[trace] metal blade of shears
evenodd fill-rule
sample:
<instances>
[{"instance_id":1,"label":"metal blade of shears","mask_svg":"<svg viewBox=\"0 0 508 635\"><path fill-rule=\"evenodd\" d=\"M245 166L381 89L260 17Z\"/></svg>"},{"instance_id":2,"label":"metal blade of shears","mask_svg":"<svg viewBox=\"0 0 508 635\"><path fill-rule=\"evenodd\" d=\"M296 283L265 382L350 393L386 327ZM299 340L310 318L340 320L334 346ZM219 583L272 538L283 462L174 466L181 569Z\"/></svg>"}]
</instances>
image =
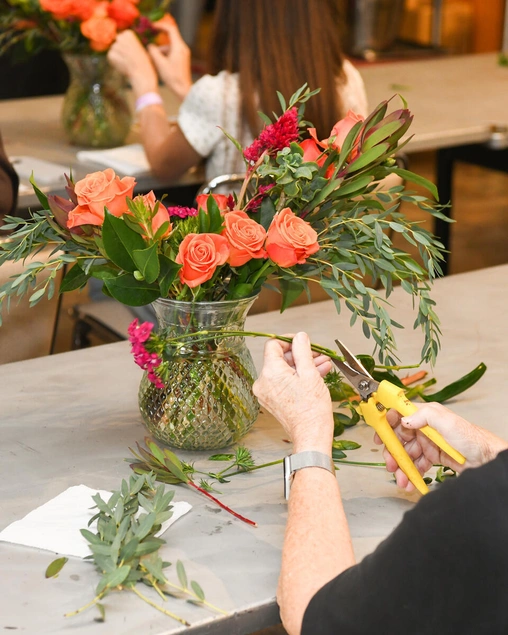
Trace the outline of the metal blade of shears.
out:
<instances>
[{"instance_id":1,"label":"metal blade of shears","mask_svg":"<svg viewBox=\"0 0 508 635\"><path fill-rule=\"evenodd\" d=\"M349 382L353 385L360 395L363 400L368 400L369 396L378 389L379 383L375 381L361 363L347 348L340 340L336 339L335 341L344 358L344 362L337 360L333 360L336 365L341 371Z\"/></svg>"}]
</instances>

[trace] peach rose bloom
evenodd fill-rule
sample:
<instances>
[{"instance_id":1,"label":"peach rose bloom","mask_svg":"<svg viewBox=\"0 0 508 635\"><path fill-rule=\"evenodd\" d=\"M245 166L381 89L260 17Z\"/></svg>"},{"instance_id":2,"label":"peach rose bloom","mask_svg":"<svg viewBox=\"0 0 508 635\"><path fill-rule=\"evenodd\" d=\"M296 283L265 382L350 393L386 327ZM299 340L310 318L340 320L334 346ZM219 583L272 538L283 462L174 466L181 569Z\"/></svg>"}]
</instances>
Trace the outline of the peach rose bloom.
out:
<instances>
[{"instance_id":1,"label":"peach rose bloom","mask_svg":"<svg viewBox=\"0 0 508 635\"><path fill-rule=\"evenodd\" d=\"M262 225L250 218L246 212L233 210L224 215L224 221L225 227L223 234L227 239L229 243L230 251L228 262L232 267L239 267L252 259L267 258L267 253L264 248L264 244L266 237L266 232Z\"/></svg>"},{"instance_id":2,"label":"peach rose bloom","mask_svg":"<svg viewBox=\"0 0 508 635\"><path fill-rule=\"evenodd\" d=\"M207 209L207 201L209 196L213 197L218 206L220 211L224 213L228 210L228 196L220 194L201 194L196 197L197 209L203 209L206 213Z\"/></svg>"},{"instance_id":3,"label":"peach rose bloom","mask_svg":"<svg viewBox=\"0 0 508 635\"><path fill-rule=\"evenodd\" d=\"M317 233L308 222L296 216L290 208L285 208L275 215L267 232L266 248L269 258L278 265L286 268L305 263L307 258L319 250L319 245L317 241Z\"/></svg>"},{"instance_id":4,"label":"peach rose bloom","mask_svg":"<svg viewBox=\"0 0 508 635\"><path fill-rule=\"evenodd\" d=\"M319 147L314 138L310 139L306 139L299 144L303 151L303 162L315 162L320 167L322 167L326 161L327 157L323 152L323 150ZM334 166L332 163L326 170L325 177L330 179L334 171Z\"/></svg>"},{"instance_id":5,"label":"peach rose bloom","mask_svg":"<svg viewBox=\"0 0 508 635\"><path fill-rule=\"evenodd\" d=\"M178 254L175 260L176 263L183 265L179 272L179 276L181 283L193 288L211 279L217 267L225 264L229 256L229 247L226 237L216 234L210 234L206 233L200 234L191 233L186 236L180 245Z\"/></svg>"},{"instance_id":6,"label":"peach rose bloom","mask_svg":"<svg viewBox=\"0 0 508 635\"><path fill-rule=\"evenodd\" d=\"M160 239L163 239L169 236L172 230L172 226L167 208L160 202L158 210L152 220L152 224L151 231L153 236L155 234L164 222L169 221L169 226L167 230ZM134 198L134 202L141 200L146 208L153 211L156 205L157 200L153 191L151 191L147 194L143 195L139 195Z\"/></svg>"},{"instance_id":7,"label":"peach rose bloom","mask_svg":"<svg viewBox=\"0 0 508 635\"><path fill-rule=\"evenodd\" d=\"M86 224L102 226L104 219L104 208L107 207L109 212L118 218L128 211L126 198L132 198L136 182L134 178L127 176L120 179L110 167L105 170L91 173L75 184L75 193L78 204L69 214L66 227L70 228Z\"/></svg>"},{"instance_id":8,"label":"peach rose bloom","mask_svg":"<svg viewBox=\"0 0 508 635\"><path fill-rule=\"evenodd\" d=\"M331 147L339 151L341 148L350 130L359 122L364 121L364 117L355 113L351 110L349 110L346 116L335 124L328 139L321 141L317 139L315 128L310 128L308 131L311 137L315 140L317 144L324 148ZM349 159L352 160L359 154L359 140L357 140L351 152Z\"/></svg>"},{"instance_id":9,"label":"peach rose bloom","mask_svg":"<svg viewBox=\"0 0 508 635\"><path fill-rule=\"evenodd\" d=\"M97 52L102 52L107 50L116 38L117 32L117 25L114 19L107 17L99 17L93 16L82 23L80 29L83 36L90 40L90 47Z\"/></svg>"}]
</instances>

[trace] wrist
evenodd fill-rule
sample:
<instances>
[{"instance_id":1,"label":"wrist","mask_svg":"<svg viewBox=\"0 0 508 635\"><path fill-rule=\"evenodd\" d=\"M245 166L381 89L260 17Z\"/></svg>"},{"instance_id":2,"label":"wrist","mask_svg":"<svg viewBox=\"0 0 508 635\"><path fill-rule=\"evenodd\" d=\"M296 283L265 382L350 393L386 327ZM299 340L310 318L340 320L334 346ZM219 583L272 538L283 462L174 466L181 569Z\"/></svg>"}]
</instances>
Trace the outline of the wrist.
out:
<instances>
[{"instance_id":1,"label":"wrist","mask_svg":"<svg viewBox=\"0 0 508 635\"><path fill-rule=\"evenodd\" d=\"M156 105L163 106L163 100L160 94L154 91L150 91L145 93L141 95L136 99L135 106L135 112L138 113L147 107Z\"/></svg>"}]
</instances>

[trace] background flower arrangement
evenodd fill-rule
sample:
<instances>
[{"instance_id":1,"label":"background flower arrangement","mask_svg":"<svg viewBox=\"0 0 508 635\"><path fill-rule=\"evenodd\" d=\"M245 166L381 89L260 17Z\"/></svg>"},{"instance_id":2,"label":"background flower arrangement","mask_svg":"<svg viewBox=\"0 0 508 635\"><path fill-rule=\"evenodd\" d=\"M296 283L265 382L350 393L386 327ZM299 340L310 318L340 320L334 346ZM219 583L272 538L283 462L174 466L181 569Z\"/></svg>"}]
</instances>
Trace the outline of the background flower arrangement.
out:
<instances>
[{"instance_id":1,"label":"background flower arrangement","mask_svg":"<svg viewBox=\"0 0 508 635\"><path fill-rule=\"evenodd\" d=\"M170 0L3 0L7 7L0 17L0 55L9 48L20 44L24 45L24 53L31 55L46 47L55 48L63 52L78 54L106 51L114 41L118 32L132 27L145 42L153 40L159 36L159 31L153 27L153 22L162 18L167 10ZM22 56L22 49L18 47L17 56Z\"/></svg>"}]
</instances>

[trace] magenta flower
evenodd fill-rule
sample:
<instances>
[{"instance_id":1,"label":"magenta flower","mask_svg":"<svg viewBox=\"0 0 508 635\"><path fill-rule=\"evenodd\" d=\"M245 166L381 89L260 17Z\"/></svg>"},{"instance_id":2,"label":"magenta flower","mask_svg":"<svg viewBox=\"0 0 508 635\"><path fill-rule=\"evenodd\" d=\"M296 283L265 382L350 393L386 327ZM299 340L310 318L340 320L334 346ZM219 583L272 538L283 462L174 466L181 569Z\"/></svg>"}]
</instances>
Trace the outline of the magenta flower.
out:
<instances>
[{"instance_id":1,"label":"magenta flower","mask_svg":"<svg viewBox=\"0 0 508 635\"><path fill-rule=\"evenodd\" d=\"M171 206L167 208L170 217L172 216L176 216L183 219L192 216L197 216L198 212L196 208L185 207L179 206Z\"/></svg>"},{"instance_id":2,"label":"magenta flower","mask_svg":"<svg viewBox=\"0 0 508 635\"><path fill-rule=\"evenodd\" d=\"M258 138L248 147L244 151L244 156L249 162L254 163L258 160L265 151L271 156L275 156L278 152L286 147L289 147L292 142L296 142L299 136L298 115L297 109L294 107L285 112L273 123L266 126L261 132Z\"/></svg>"},{"instance_id":3,"label":"magenta flower","mask_svg":"<svg viewBox=\"0 0 508 635\"><path fill-rule=\"evenodd\" d=\"M131 352L137 365L147 372L148 379L158 388L163 388L164 384L156 373L156 369L162 364L162 359L158 354L147 350L145 343L150 339L153 328L153 324L149 322L139 324L139 320L135 319L128 327L129 340L131 343Z\"/></svg>"}]
</instances>

